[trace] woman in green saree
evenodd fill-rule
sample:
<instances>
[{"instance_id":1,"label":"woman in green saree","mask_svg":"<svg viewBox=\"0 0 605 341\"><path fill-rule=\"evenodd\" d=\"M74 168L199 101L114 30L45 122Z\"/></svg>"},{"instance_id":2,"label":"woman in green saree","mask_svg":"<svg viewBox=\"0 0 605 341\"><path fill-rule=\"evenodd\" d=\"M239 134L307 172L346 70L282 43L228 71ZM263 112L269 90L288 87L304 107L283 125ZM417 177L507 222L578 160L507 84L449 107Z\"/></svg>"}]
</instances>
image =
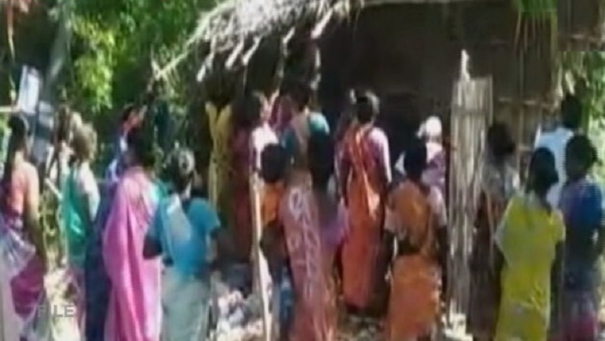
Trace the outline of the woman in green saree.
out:
<instances>
[{"instance_id":1,"label":"woman in green saree","mask_svg":"<svg viewBox=\"0 0 605 341\"><path fill-rule=\"evenodd\" d=\"M96 216L100 201L99 189L93 172L91 168L91 163L94 157L96 148L96 134L92 126L86 124L77 129L74 134L72 142L75 158L72 163L62 190L63 200L61 205L63 222L62 226L67 248L67 258L73 278L73 283L76 289L75 301L78 312L78 319L79 325L83 330L85 304L84 265L86 250L93 228L93 223Z\"/></svg>"}]
</instances>

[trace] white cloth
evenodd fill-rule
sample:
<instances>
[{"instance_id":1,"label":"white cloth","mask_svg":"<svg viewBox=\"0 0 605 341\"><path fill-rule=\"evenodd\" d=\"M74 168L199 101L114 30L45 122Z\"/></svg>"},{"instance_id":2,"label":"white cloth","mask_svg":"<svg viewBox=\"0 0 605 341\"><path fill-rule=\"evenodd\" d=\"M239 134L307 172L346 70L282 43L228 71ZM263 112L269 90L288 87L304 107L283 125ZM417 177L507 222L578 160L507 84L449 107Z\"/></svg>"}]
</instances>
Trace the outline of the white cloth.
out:
<instances>
[{"instance_id":1,"label":"white cloth","mask_svg":"<svg viewBox=\"0 0 605 341\"><path fill-rule=\"evenodd\" d=\"M394 167L396 171L400 173L403 177L406 174L404 165L405 153L402 153L397 160Z\"/></svg>"},{"instance_id":2,"label":"white cloth","mask_svg":"<svg viewBox=\"0 0 605 341\"><path fill-rule=\"evenodd\" d=\"M418 136L422 137L433 138L439 138L442 134L442 124L440 119L436 116L431 116L422 124L418 132Z\"/></svg>"},{"instance_id":3,"label":"white cloth","mask_svg":"<svg viewBox=\"0 0 605 341\"><path fill-rule=\"evenodd\" d=\"M91 168L89 163L86 162L81 165L78 171L76 179L79 191L87 198L87 201L89 213L92 218L96 217L98 208L100 204L100 194L98 185L94 174Z\"/></svg>"},{"instance_id":4,"label":"white cloth","mask_svg":"<svg viewBox=\"0 0 605 341\"><path fill-rule=\"evenodd\" d=\"M277 144L279 141L277 135L269 125L268 123L264 123L252 131L251 138L252 149L254 157L254 163L255 169L260 169L261 165L261 156L262 152L267 145L273 144Z\"/></svg>"},{"instance_id":5,"label":"white cloth","mask_svg":"<svg viewBox=\"0 0 605 341\"><path fill-rule=\"evenodd\" d=\"M431 208L435 215L436 220L438 224L438 227L445 227L448 223L447 210L446 206L445 201L441 192L435 187L431 187L428 198L429 203Z\"/></svg>"},{"instance_id":6,"label":"white cloth","mask_svg":"<svg viewBox=\"0 0 605 341\"><path fill-rule=\"evenodd\" d=\"M555 159L556 170L558 174L559 180L550 190L547 197L548 203L554 207L558 207L562 188L564 183L566 182L566 174L564 165L565 163L565 150L568 142L574 135L573 131L563 127L559 127L554 130L542 133L540 130L536 136L535 149L544 147L551 151Z\"/></svg>"},{"instance_id":7,"label":"white cloth","mask_svg":"<svg viewBox=\"0 0 605 341\"><path fill-rule=\"evenodd\" d=\"M424 183L428 185L436 185L432 179L437 179L444 178L441 180L445 181L445 178L438 173L442 171L429 166L424 172L422 176ZM426 142L427 154L427 162L431 162L433 158L443 151L443 147L440 143L432 142ZM405 151L399 157L396 162L394 168L401 176L405 176L406 174L404 163L405 157Z\"/></svg>"},{"instance_id":8,"label":"white cloth","mask_svg":"<svg viewBox=\"0 0 605 341\"><path fill-rule=\"evenodd\" d=\"M211 293L209 281L205 281L193 278L185 278L173 267L168 267L164 269L162 284L163 315L161 341L181 341L190 340L192 341L205 340L209 321Z\"/></svg>"},{"instance_id":9,"label":"white cloth","mask_svg":"<svg viewBox=\"0 0 605 341\"><path fill-rule=\"evenodd\" d=\"M117 159L113 159L115 160L112 160L108 167L106 171L105 178L105 180L111 183L116 183L119 181L118 168L119 164L119 160Z\"/></svg>"},{"instance_id":10,"label":"white cloth","mask_svg":"<svg viewBox=\"0 0 605 341\"><path fill-rule=\"evenodd\" d=\"M45 284L46 298L42 303L41 309L47 309L40 311L39 318L42 327L36 327L36 332L45 335L48 331L50 334L48 337L38 338L32 338L32 340L63 341L83 341L82 332L79 327L76 311L76 306L73 297L69 297L70 283L71 274L69 270L65 268L57 268L55 269L50 269L45 277ZM48 318L48 330L45 330L44 325Z\"/></svg>"},{"instance_id":11,"label":"white cloth","mask_svg":"<svg viewBox=\"0 0 605 341\"><path fill-rule=\"evenodd\" d=\"M242 293L225 282L226 278L221 278L220 274L216 273L211 276L211 286L212 310L216 320L216 325L212 331L210 337L206 340L213 341L230 341L253 340L261 339L263 334L263 328L262 313L263 311L262 300L259 293L253 293L245 298Z\"/></svg>"}]
</instances>

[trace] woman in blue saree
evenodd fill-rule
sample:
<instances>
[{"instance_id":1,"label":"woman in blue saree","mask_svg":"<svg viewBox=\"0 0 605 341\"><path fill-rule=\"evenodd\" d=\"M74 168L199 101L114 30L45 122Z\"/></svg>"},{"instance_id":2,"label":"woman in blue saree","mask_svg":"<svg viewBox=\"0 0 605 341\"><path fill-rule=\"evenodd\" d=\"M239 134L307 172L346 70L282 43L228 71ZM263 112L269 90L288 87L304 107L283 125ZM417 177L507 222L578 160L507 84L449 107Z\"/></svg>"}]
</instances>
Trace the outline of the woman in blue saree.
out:
<instances>
[{"instance_id":1,"label":"woman in blue saree","mask_svg":"<svg viewBox=\"0 0 605 341\"><path fill-rule=\"evenodd\" d=\"M221 224L217 213L208 200L192 196L195 162L193 154L189 149L176 149L171 156L168 169L168 182L173 189L171 194L161 199L146 237L143 253L146 258L151 259L161 255L164 266L162 281L162 305L163 309L162 340L171 341L207 339L211 298L210 276L218 245L226 245L224 230L220 229Z\"/></svg>"}]
</instances>

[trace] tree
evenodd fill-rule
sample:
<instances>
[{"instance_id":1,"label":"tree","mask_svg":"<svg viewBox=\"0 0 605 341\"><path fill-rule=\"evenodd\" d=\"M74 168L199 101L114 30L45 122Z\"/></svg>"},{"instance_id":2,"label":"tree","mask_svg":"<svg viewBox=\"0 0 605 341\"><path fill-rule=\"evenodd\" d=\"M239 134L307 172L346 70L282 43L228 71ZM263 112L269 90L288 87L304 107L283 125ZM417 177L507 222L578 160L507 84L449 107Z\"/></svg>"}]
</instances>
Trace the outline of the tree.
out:
<instances>
[{"instance_id":1,"label":"tree","mask_svg":"<svg viewBox=\"0 0 605 341\"><path fill-rule=\"evenodd\" d=\"M587 120L586 124L588 132L595 145L599 146L605 144L605 52L601 51L585 51L583 52L566 52L561 55L562 81L562 85L565 92L576 93L582 100L586 114ZM605 169L604 165L599 165L596 170L596 175L602 183L605 181ZM598 148L601 160L605 157L602 148Z\"/></svg>"},{"instance_id":2,"label":"tree","mask_svg":"<svg viewBox=\"0 0 605 341\"><path fill-rule=\"evenodd\" d=\"M0 0L0 8L4 13L5 17L6 29L5 27L9 59L11 64L14 63L15 55L14 36L15 14L17 12L21 13L25 13L29 12L30 7L32 3L32 0ZM9 81L10 91L14 91L15 86L10 78Z\"/></svg>"},{"instance_id":3,"label":"tree","mask_svg":"<svg viewBox=\"0 0 605 341\"><path fill-rule=\"evenodd\" d=\"M100 1L96 0L77 0L72 20L75 37L72 47L73 64L71 70L66 92L79 109L95 116L101 115L109 110L136 99L144 89L150 75L151 62L154 61L161 65L182 52L188 37L194 29L201 12L215 4L210 0L189 0L167 1L129 0ZM176 75L169 80L167 90L178 99L184 81Z\"/></svg>"}]
</instances>

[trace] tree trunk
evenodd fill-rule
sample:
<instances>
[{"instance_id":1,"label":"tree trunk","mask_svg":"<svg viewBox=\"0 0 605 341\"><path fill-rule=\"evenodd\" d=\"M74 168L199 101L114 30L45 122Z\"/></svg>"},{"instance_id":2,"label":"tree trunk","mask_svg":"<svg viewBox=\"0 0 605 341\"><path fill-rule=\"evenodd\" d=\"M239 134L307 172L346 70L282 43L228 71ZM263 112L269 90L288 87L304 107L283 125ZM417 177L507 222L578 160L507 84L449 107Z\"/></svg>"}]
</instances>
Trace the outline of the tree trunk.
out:
<instances>
[{"instance_id":1,"label":"tree trunk","mask_svg":"<svg viewBox=\"0 0 605 341\"><path fill-rule=\"evenodd\" d=\"M61 74L69 59L70 44L71 36L71 20L73 8L73 0L61 0L59 11L60 11L58 27L57 33L54 41L49 60L49 65L45 75L45 81L41 91L40 100L49 102L53 99L56 88L59 83Z\"/></svg>"},{"instance_id":2,"label":"tree trunk","mask_svg":"<svg viewBox=\"0 0 605 341\"><path fill-rule=\"evenodd\" d=\"M73 0L62 0L59 5L59 16L58 29L52 47L47 70L45 70L44 79L39 98L39 103L45 102L54 105L57 99L57 87L59 83L61 74L69 59L70 44L71 36L71 22L73 6ZM38 110L34 126L33 150L38 151L38 155L34 152L34 160L38 167L39 174L44 175L48 156L48 144L52 139L52 131L54 123L49 126L42 127L40 122L44 121L41 114ZM54 153L51 149L50 153ZM41 177L41 181L45 180ZM45 130L50 129L50 131Z\"/></svg>"}]
</instances>

